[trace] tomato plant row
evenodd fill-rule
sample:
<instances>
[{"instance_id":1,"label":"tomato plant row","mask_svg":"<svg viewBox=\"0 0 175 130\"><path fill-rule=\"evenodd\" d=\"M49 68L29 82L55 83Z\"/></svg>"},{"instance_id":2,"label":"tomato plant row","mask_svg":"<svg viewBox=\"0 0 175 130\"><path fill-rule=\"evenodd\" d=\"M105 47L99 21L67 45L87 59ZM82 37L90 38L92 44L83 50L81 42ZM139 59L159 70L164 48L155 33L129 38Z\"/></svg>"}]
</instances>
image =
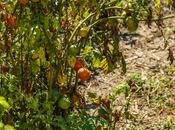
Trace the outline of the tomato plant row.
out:
<instances>
[{"instance_id":1,"label":"tomato plant row","mask_svg":"<svg viewBox=\"0 0 175 130\"><path fill-rule=\"evenodd\" d=\"M80 108L85 108L84 98L77 90L79 82L88 82L93 77L94 70L99 69L106 73L110 72L118 66L120 66L122 72L126 74L126 67L125 58L123 55L120 44L121 35L123 30L127 33L136 33L140 21L145 21L149 25L151 24L152 20L158 22L160 27L163 19L160 13L161 7L158 2L152 5L145 0L112 0L108 1L100 0L67 0L11 0L2 0L0 3L0 63L1 67L0 72L3 76L9 76L8 74L12 75L14 81L10 81L11 85L16 88L8 91L16 91L30 97L34 96L31 102L29 100L29 105L23 104L21 100L24 99L27 103L28 98L13 99L13 95L8 98L13 107L10 113L15 118L6 119L14 125L16 121L23 122L22 111L29 110L28 116L33 118L31 120L25 119L28 123L35 118L39 119L40 115L38 106L42 107L44 112L43 104L49 108L50 112L57 117L55 120L60 116L65 116L77 106ZM5 88L6 84L6 78L1 78L1 86ZM35 124L35 127L43 128L42 123ZM51 122L49 116L41 118L44 120L48 118L47 123ZM38 103L43 96L45 103ZM53 125L48 126L56 129L61 128ZM107 99L107 103L102 103L108 106L109 108L110 104ZM39 117L32 117L35 112L37 113ZM7 94L3 90L4 96L8 97L8 92ZM46 91L46 96L41 92ZM19 116L15 111L20 111ZM171 6L170 2L166 3ZM20 105L20 110L17 109ZM22 124L17 124L21 126L22 128Z\"/></svg>"}]
</instances>

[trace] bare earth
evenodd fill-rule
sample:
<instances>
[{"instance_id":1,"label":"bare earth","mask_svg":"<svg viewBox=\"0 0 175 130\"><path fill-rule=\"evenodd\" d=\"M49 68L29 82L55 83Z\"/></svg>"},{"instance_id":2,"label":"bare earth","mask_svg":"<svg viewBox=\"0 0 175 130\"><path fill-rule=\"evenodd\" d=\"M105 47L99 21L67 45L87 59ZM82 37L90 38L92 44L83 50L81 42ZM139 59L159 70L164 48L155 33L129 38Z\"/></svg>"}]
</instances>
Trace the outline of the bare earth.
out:
<instances>
[{"instance_id":1,"label":"bare earth","mask_svg":"<svg viewBox=\"0 0 175 130\"><path fill-rule=\"evenodd\" d=\"M169 53L168 48L170 47L175 58L175 18L171 18L173 19L168 19L164 22L164 26L163 31L165 38L161 35L161 31L157 27L154 22L150 29L145 23L141 23L139 28L137 32L140 36L131 37L130 39L121 41L121 47L125 56L127 65L127 73L132 72L138 72L142 73L142 78L146 80L148 79L148 76L150 76L156 81L156 77L163 75L166 77L165 67L170 65L170 61L167 59ZM129 110L136 118L136 121L130 120L125 120L121 118L116 125L116 130L124 128L133 128L147 130L161 130L165 129L164 125L169 121L175 123L175 107L170 108L165 105L161 106L159 101L154 101L157 100L151 97L157 96L157 92L147 95L150 93L143 91L143 95L139 97L135 95L131 96L132 100L131 106ZM117 69L112 72L106 75L101 73L88 83L86 90L86 92L93 92L97 93L97 95L101 96L105 96L111 93L111 88L117 85L122 81L126 79L126 76L121 75L118 69ZM162 104L170 103L175 105L175 83L170 87L164 87L162 91L162 97L166 97ZM122 101L123 99L121 94L116 100L116 109L122 106ZM175 75L174 73L169 77L175 81ZM167 40L168 45L165 49L165 40ZM149 88L150 86L146 86Z\"/></svg>"}]
</instances>

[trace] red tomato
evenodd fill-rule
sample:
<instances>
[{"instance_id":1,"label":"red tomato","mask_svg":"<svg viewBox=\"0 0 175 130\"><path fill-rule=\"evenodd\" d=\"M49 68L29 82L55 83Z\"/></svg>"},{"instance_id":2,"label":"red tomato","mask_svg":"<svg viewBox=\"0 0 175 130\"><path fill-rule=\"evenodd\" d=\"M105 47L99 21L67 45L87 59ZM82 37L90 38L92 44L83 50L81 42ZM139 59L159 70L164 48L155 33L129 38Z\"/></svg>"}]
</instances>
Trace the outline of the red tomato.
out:
<instances>
[{"instance_id":1,"label":"red tomato","mask_svg":"<svg viewBox=\"0 0 175 130\"><path fill-rule=\"evenodd\" d=\"M88 80L90 76L90 71L88 69L84 68L80 68L78 71L78 78L84 81Z\"/></svg>"}]
</instances>

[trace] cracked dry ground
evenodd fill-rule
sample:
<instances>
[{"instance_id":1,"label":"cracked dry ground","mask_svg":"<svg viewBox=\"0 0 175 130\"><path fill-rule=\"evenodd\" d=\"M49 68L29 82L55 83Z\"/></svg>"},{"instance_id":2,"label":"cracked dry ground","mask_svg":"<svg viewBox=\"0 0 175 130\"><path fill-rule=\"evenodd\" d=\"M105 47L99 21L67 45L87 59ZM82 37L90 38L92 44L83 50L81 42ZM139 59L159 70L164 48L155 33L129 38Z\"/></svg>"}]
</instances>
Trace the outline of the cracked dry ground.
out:
<instances>
[{"instance_id":1,"label":"cracked dry ground","mask_svg":"<svg viewBox=\"0 0 175 130\"><path fill-rule=\"evenodd\" d=\"M158 88L160 84L158 80L161 76L165 77L170 78L175 81L175 73L169 75L165 70L166 66L170 66L170 61L167 59L169 54L168 47L170 47L175 58L175 18L167 19L164 23L163 34L164 32L164 38L161 34L161 32L154 23L149 29L143 22L139 27L137 32L140 36L133 37L133 36L129 39L124 41L123 39L120 43L127 65L127 73L132 72L140 72L146 81L150 76L154 83L159 85L157 85ZM175 104L175 87L174 81L171 87L165 87L161 88L162 93L161 97L164 98L163 103L165 105L159 105L162 104L153 97L157 97L158 93L155 87L155 91L149 93L147 90L143 91L142 95L138 97L138 96L134 94L131 96L132 100L131 106L129 110L136 118L136 121L130 120L127 121L121 118L116 125L116 130L127 127L132 128L132 126L145 130L153 130L164 129L163 125L167 123L165 122L171 121L175 122L175 107L170 107L166 104ZM121 75L118 69L117 69L112 72L106 75L101 73L88 83L87 84L86 92L93 92L100 96L105 96L111 93L111 89L122 81L126 79L126 76ZM123 98L121 94L116 100L116 109L121 109L123 102ZM147 88L151 88L150 84L145 84L144 87ZM165 48L165 39L169 45ZM149 99L150 95L153 98Z\"/></svg>"}]
</instances>

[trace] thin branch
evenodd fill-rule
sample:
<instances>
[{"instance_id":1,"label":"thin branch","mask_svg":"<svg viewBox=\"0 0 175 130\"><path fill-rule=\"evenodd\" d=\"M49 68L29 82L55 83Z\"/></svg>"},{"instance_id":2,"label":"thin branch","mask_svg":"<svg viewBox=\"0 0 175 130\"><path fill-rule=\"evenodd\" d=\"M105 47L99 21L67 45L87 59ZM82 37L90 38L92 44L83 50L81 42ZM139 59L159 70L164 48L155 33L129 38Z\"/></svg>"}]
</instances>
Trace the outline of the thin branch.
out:
<instances>
[{"instance_id":1,"label":"thin branch","mask_svg":"<svg viewBox=\"0 0 175 130\"><path fill-rule=\"evenodd\" d=\"M116 6L111 6L113 7L106 7L105 10L114 9L122 10L129 11L133 12L135 10L133 9L128 9Z\"/></svg>"},{"instance_id":2,"label":"thin branch","mask_svg":"<svg viewBox=\"0 0 175 130\"><path fill-rule=\"evenodd\" d=\"M90 28L99 23L106 20L113 19L124 19L127 17L121 16L111 16L109 17L103 18L96 21L90 25ZM168 19L175 18L175 15L174 14L170 14L170 15L162 17L163 18L159 18L157 17L152 19L151 21L155 21L164 20ZM138 19L138 21L147 21L147 19Z\"/></svg>"},{"instance_id":3,"label":"thin branch","mask_svg":"<svg viewBox=\"0 0 175 130\"><path fill-rule=\"evenodd\" d=\"M79 27L88 19L94 15L96 14L94 13L89 14L83 21L82 21L78 24L72 33L69 39L69 42L72 40Z\"/></svg>"}]
</instances>

